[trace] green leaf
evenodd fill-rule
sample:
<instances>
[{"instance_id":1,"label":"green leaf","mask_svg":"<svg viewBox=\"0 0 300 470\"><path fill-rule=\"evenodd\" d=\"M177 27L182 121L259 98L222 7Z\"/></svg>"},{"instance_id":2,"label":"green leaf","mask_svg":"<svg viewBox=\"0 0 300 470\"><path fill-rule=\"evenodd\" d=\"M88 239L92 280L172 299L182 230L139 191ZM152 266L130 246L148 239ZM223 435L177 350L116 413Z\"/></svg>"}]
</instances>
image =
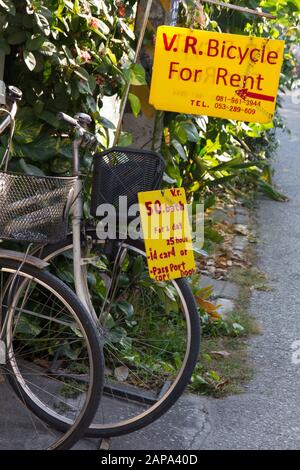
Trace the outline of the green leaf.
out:
<instances>
[{"instance_id":1,"label":"green leaf","mask_svg":"<svg viewBox=\"0 0 300 470\"><path fill-rule=\"evenodd\" d=\"M57 138L45 135L36 139L32 142L28 144L14 144L14 148L16 152L19 157L24 157L26 160L29 159L34 162L36 162L40 165L44 162L48 161L54 157L59 153L57 149Z\"/></svg>"},{"instance_id":2,"label":"green leaf","mask_svg":"<svg viewBox=\"0 0 300 470\"><path fill-rule=\"evenodd\" d=\"M77 15L78 15L79 11L79 0L74 0L73 12Z\"/></svg>"},{"instance_id":3,"label":"green leaf","mask_svg":"<svg viewBox=\"0 0 300 470\"><path fill-rule=\"evenodd\" d=\"M198 142L199 138L199 133L196 127L192 122L185 121L179 123L179 124L182 130L183 128L185 132L188 140L192 142Z\"/></svg>"},{"instance_id":4,"label":"green leaf","mask_svg":"<svg viewBox=\"0 0 300 470\"><path fill-rule=\"evenodd\" d=\"M90 75L89 79L88 81L91 92L91 94L93 94L95 90L96 86L96 81L93 75Z\"/></svg>"},{"instance_id":5,"label":"green leaf","mask_svg":"<svg viewBox=\"0 0 300 470\"><path fill-rule=\"evenodd\" d=\"M135 95L131 93L129 93L128 98L129 101L131 106L132 111L135 117L137 117L139 114L141 110L141 103L139 98Z\"/></svg>"},{"instance_id":6,"label":"green leaf","mask_svg":"<svg viewBox=\"0 0 300 470\"><path fill-rule=\"evenodd\" d=\"M125 33L130 39L135 40L135 34L133 30L128 27L128 26L123 19L119 19L119 24Z\"/></svg>"},{"instance_id":7,"label":"green leaf","mask_svg":"<svg viewBox=\"0 0 300 470\"><path fill-rule=\"evenodd\" d=\"M8 44L15 45L21 44L25 41L27 37L25 31L21 30L15 30L13 33L9 34L8 38L7 39Z\"/></svg>"},{"instance_id":8,"label":"green leaf","mask_svg":"<svg viewBox=\"0 0 300 470\"><path fill-rule=\"evenodd\" d=\"M34 15L36 20L37 25L42 32L47 36L49 36L51 32L49 23L46 17L43 15L39 13L35 13Z\"/></svg>"},{"instance_id":9,"label":"green leaf","mask_svg":"<svg viewBox=\"0 0 300 470\"><path fill-rule=\"evenodd\" d=\"M40 133L42 126L42 124L34 119L34 115L30 109L31 113L30 114L28 108L22 108L17 116L15 132L14 136L14 140L18 143L27 144L34 141Z\"/></svg>"},{"instance_id":10,"label":"green leaf","mask_svg":"<svg viewBox=\"0 0 300 470\"><path fill-rule=\"evenodd\" d=\"M187 156L185 151L183 147L179 141L175 139L172 139L171 143L174 148L175 148L179 155L182 159L182 160L187 161Z\"/></svg>"},{"instance_id":11,"label":"green leaf","mask_svg":"<svg viewBox=\"0 0 300 470\"><path fill-rule=\"evenodd\" d=\"M44 110L39 114L39 118L46 122L55 128L58 128L59 126L59 122L55 114L49 111Z\"/></svg>"},{"instance_id":12,"label":"green leaf","mask_svg":"<svg viewBox=\"0 0 300 470\"><path fill-rule=\"evenodd\" d=\"M283 194L276 190L273 186L266 182L260 179L258 182L258 185L261 191L267 195L267 196L276 201L283 202L288 200L288 198Z\"/></svg>"},{"instance_id":13,"label":"green leaf","mask_svg":"<svg viewBox=\"0 0 300 470\"><path fill-rule=\"evenodd\" d=\"M42 5L39 5L37 13L41 14L50 22L52 21L53 17L53 15L50 9ZM40 1L39 3L41 3ZM45 1L44 3L46 3Z\"/></svg>"},{"instance_id":14,"label":"green leaf","mask_svg":"<svg viewBox=\"0 0 300 470\"><path fill-rule=\"evenodd\" d=\"M20 161L20 165L24 172L29 175L40 176L45 176L44 172L39 168L34 165L28 164L22 159Z\"/></svg>"},{"instance_id":15,"label":"green leaf","mask_svg":"<svg viewBox=\"0 0 300 470\"><path fill-rule=\"evenodd\" d=\"M119 301L117 304L118 309L122 311L125 314L126 318L129 318L133 316L134 314L134 310L133 305L126 301Z\"/></svg>"},{"instance_id":16,"label":"green leaf","mask_svg":"<svg viewBox=\"0 0 300 470\"><path fill-rule=\"evenodd\" d=\"M92 96L87 96L86 99L86 101L89 111L93 113L96 113L98 110L97 104L95 100Z\"/></svg>"},{"instance_id":17,"label":"green leaf","mask_svg":"<svg viewBox=\"0 0 300 470\"><path fill-rule=\"evenodd\" d=\"M38 326L30 319L26 316L22 315L19 319L16 326L16 331L17 333L22 334L23 339L25 335L27 336L33 337L37 336L41 332L41 328Z\"/></svg>"},{"instance_id":18,"label":"green leaf","mask_svg":"<svg viewBox=\"0 0 300 470\"><path fill-rule=\"evenodd\" d=\"M174 132L177 138L181 144L186 144L187 140L187 134L184 128L177 123Z\"/></svg>"},{"instance_id":19,"label":"green leaf","mask_svg":"<svg viewBox=\"0 0 300 470\"><path fill-rule=\"evenodd\" d=\"M230 160L226 162L222 162L222 163L210 168L209 169L210 172L219 171L230 168L234 167L233 166L241 163L241 158L238 157Z\"/></svg>"},{"instance_id":20,"label":"green leaf","mask_svg":"<svg viewBox=\"0 0 300 470\"><path fill-rule=\"evenodd\" d=\"M40 48L39 52L43 55L48 56L52 56L56 51L57 50L55 45L49 41L44 41L41 47Z\"/></svg>"},{"instance_id":21,"label":"green leaf","mask_svg":"<svg viewBox=\"0 0 300 470\"><path fill-rule=\"evenodd\" d=\"M133 136L131 133L123 131L120 136L120 137L118 141L118 146L121 147L127 147L131 145L132 145L133 141Z\"/></svg>"},{"instance_id":22,"label":"green leaf","mask_svg":"<svg viewBox=\"0 0 300 470\"><path fill-rule=\"evenodd\" d=\"M36 65L36 59L33 53L29 51L25 50L23 52L23 57L25 62L27 66L30 71L33 71Z\"/></svg>"},{"instance_id":23,"label":"green leaf","mask_svg":"<svg viewBox=\"0 0 300 470\"><path fill-rule=\"evenodd\" d=\"M209 385L209 382L202 377L202 376L198 374L193 376L191 380L192 385L196 387L198 386L205 385Z\"/></svg>"},{"instance_id":24,"label":"green leaf","mask_svg":"<svg viewBox=\"0 0 300 470\"><path fill-rule=\"evenodd\" d=\"M214 187L218 185L226 183L230 181L234 178L236 178L236 174L232 175L230 175L219 178L217 178L214 180L207 180L205 181L205 185L208 187Z\"/></svg>"},{"instance_id":25,"label":"green leaf","mask_svg":"<svg viewBox=\"0 0 300 470\"><path fill-rule=\"evenodd\" d=\"M90 77L89 72L88 74L87 70L82 67L78 67L78 68L74 70L74 72L81 80L88 81Z\"/></svg>"},{"instance_id":26,"label":"green leaf","mask_svg":"<svg viewBox=\"0 0 300 470\"><path fill-rule=\"evenodd\" d=\"M43 111L44 107L44 102L41 100L36 100L34 104L33 109L34 111L37 115Z\"/></svg>"},{"instance_id":27,"label":"green leaf","mask_svg":"<svg viewBox=\"0 0 300 470\"><path fill-rule=\"evenodd\" d=\"M70 359L75 361L78 357L78 353L76 350L72 350L71 346L67 343L65 343L62 348L61 350L61 354L64 355L65 355ZM72 329L75 333L75 328L78 332L79 331L75 323Z\"/></svg>"},{"instance_id":28,"label":"green leaf","mask_svg":"<svg viewBox=\"0 0 300 470\"><path fill-rule=\"evenodd\" d=\"M108 119L101 116L100 121L103 126L107 129L110 129L115 130L115 124Z\"/></svg>"},{"instance_id":29,"label":"green leaf","mask_svg":"<svg viewBox=\"0 0 300 470\"><path fill-rule=\"evenodd\" d=\"M212 194L205 198L204 203L204 209L205 211L210 208L214 206L216 203L216 195Z\"/></svg>"},{"instance_id":30,"label":"green leaf","mask_svg":"<svg viewBox=\"0 0 300 470\"><path fill-rule=\"evenodd\" d=\"M79 80L77 83L78 90L80 94L88 94L92 95L93 94L90 88L89 82L83 80Z\"/></svg>"},{"instance_id":31,"label":"green leaf","mask_svg":"<svg viewBox=\"0 0 300 470\"><path fill-rule=\"evenodd\" d=\"M142 65L140 64L133 64L130 68L124 71L124 74L131 85L139 86L142 85L146 85L145 71Z\"/></svg>"},{"instance_id":32,"label":"green leaf","mask_svg":"<svg viewBox=\"0 0 300 470\"><path fill-rule=\"evenodd\" d=\"M175 179L177 184L180 185L182 180L180 171L179 167L175 166L174 165L169 163L167 166L166 171L167 175L174 179Z\"/></svg>"},{"instance_id":33,"label":"green leaf","mask_svg":"<svg viewBox=\"0 0 300 470\"><path fill-rule=\"evenodd\" d=\"M99 27L100 28L96 28L90 27L95 33L100 35L102 37L106 38L107 34L108 36L110 32L110 28L106 25L106 23L98 18L97 19L97 24Z\"/></svg>"},{"instance_id":34,"label":"green leaf","mask_svg":"<svg viewBox=\"0 0 300 470\"><path fill-rule=\"evenodd\" d=\"M41 48L45 41L45 38L39 34L35 34L28 38L25 45L27 51L35 51Z\"/></svg>"},{"instance_id":35,"label":"green leaf","mask_svg":"<svg viewBox=\"0 0 300 470\"><path fill-rule=\"evenodd\" d=\"M214 153L215 152L221 148L221 146L218 138L214 141L207 139L205 147L202 150L202 154Z\"/></svg>"},{"instance_id":36,"label":"green leaf","mask_svg":"<svg viewBox=\"0 0 300 470\"><path fill-rule=\"evenodd\" d=\"M216 230L211 227L205 227L204 229L204 233L205 239L208 239L216 243L222 243L224 239L222 235L219 234Z\"/></svg>"},{"instance_id":37,"label":"green leaf","mask_svg":"<svg viewBox=\"0 0 300 470\"><path fill-rule=\"evenodd\" d=\"M12 1L13 0L0 0L0 7L1 7L8 13L14 16L16 14L16 10L14 5Z\"/></svg>"},{"instance_id":38,"label":"green leaf","mask_svg":"<svg viewBox=\"0 0 300 470\"><path fill-rule=\"evenodd\" d=\"M219 375L216 371L212 370L210 370L209 373L210 376L214 381L219 382L221 379Z\"/></svg>"},{"instance_id":39,"label":"green leaf","mask_svg":"<svg viewBox=\"0 0 300 470\"><path fill-rule=\"evenodd\" d=\"M71 65L75 65L76 63L74 58L70 50L67 46L63 45L62 48L63 52L64 50L65 55L67 58L67 59Z\"/></svg>"},{"instance_id":40,"label":"green leaf","mask_svg":"<svg viewBox=\"0 0 300 470\"><path fill-rule=\"evenodd\" d=\"M169 177L165 172L163 176L163 181L164 181L169 184L171 185L175 183L177 183L177 179L176 179Z\"/></svg>"},{"instance_id":41,"label":"green leaf","mask_svg":"<svg viewBox=\"0 0 300 470\"><path fill-rule=\"evenodd\" d=\"M138 277L140 277L142 274L145 268L143 258L142 256L139 256L135 258L134 263L132 268L132 272L133 276Z\"/></svg>"}]
</instances>

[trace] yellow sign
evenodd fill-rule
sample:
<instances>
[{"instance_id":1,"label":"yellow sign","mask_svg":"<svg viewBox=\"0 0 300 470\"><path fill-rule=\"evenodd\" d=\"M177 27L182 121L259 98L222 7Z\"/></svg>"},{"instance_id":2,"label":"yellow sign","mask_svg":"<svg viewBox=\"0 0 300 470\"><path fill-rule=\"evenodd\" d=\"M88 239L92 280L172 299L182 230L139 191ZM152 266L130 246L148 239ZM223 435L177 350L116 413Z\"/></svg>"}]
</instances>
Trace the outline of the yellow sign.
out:
<instances>
[{"instance_id":1,"label":"yellow sign","mask_svg":"<svg viewBox=\"0 0 300 470\"><path fill-rule=\"evenodd\" d=\"M169 26L158 27L150 97L150 102L156 109L191 114L196 114L212 116L229 119L266 123L272 120L275 108L280 72L283 59L284 41L230 34L217 33Z\"/></svg>"},{"instance_id":2,"label":"yellow sign","mask_svg":"<svg viewBox=\"0 0 300 470\"><path fill-rule=\"evenodd\" d=\"M139 203L141 218L149 269L150 277L158 281L165 281L182 277L190 276L196 272L189 222L186 200L185 190L182 188L142 192L138 194Z\"/></svg>"}]
</instances>

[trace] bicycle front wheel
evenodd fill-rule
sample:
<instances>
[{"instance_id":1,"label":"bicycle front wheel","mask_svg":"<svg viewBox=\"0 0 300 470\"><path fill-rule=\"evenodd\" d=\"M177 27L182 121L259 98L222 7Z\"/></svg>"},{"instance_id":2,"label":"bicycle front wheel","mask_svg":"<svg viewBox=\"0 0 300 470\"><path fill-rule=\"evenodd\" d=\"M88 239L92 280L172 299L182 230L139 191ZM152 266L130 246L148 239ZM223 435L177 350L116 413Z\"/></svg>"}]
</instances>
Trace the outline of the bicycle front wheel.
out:
<instances>
[{"instance_id":1,"label":"bicycle front wheel","mask_svg":"<svg viewBox=\"0 0 300 470\"><path fill-rule=\"evenodd\" d=\"M98 407L103 383L103 358L98 331L89 319L88 314L73 292L58 279L49 273L26 264L19 269L20 263L15 260L1 260L0 267L2 302L2 345L6 343L6 361L1 360L0 373L0 449L28 449L32 450L47 449L66 449L72 447L78 439L84 435ZM18 401L9 392L8 383L15 389ZM51 416L51 424L47 417Z\"/></svg>"},{"instance_id":2,"label":"bicycle front wheel","mask_svg":"<svg viewBox=\"0 0 300 470\"><path fill-rule=\"evenodd\" d=\"M164 414L180 396L189 382L198 358L200 342L200 322L196 303L186 280L179 279L166 283L155 283L149 276L143 241L124 240L114 241L110 254L104 241L98 239L94 230L87 233L93 244L86 267L89 290L94 310L99 318L100 328L103 340L106 369L103 399L87 435L102 437L112 437L132 432L149 424ZM60 276L74 288L72 277L72 236L66 243L47 247L43 254L44 259L51 263L53 271ZM83 251L85 243L83 238Z\"/></svg>"}]
</instances>

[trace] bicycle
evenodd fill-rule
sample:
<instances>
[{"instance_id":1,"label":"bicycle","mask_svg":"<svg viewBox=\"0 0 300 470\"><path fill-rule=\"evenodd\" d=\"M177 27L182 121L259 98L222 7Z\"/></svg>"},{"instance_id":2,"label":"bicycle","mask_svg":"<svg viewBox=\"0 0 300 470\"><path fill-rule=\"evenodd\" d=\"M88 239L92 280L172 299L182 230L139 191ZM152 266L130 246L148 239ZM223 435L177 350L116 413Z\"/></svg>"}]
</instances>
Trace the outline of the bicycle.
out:
<instances>
[{"instance_id":1,"label":"bicycle","mask_svg":"<svg viewBox=\"0 0 300 470\"><path fill-rule=\"evenodd\" d=\"M1 284L0 317L0 449L67 449L73 446L84 434L92 420L100 401L103 382L103 356L98 332L82 304L71 289L47 271L48 263L29 255L29 246L25 254L14 251L0 249L0 280ZM71 196L76 178L37 178L32 176L12 174L6 171L0 171L0 238L11 238L24 241L58 240L64 237L67 209L67 194ZM6 99L12 104L10 114L0 125L0 133L10 124L14 117L21 92L13 87L9 87ZM16 391L16 399L10 394L8 384ZM49 428L49 415L55 426ZM63 428L58 425L63 420L65 424Z\"/></svg>"},{"instance_id":2,"label":"bicycle","mask_svg":"<svg viewBox=\"0 0 300 470\"><path fill-rule=\"evenodd\" d=\"M189 382L198 358L200 341L200 323L196 304L186 279L177 279L169 283L157 283L149 278L143 240L122 239L120 236L113 240L98 239L95 228L84 226L83 216L82 182L79 178L75 185L72 213L72 234L64 241L36 249L34 253L51 264L56 275L66 271L66 263L74 273L74 279L69 281L70 286L75 290L97 324L102 336L106 366L103 399L86 435L96 437L112 437L135 431L151 423L165 413L181 395ZM136 202L136 192L154 189L159 186L164 167L160 156L152 152L113 148L94 156L93 209L102 201L116 203L120 194L128 196L128 203ZM60 112L58 117L74 129L76 134L73 144L73 176L80 175L80 147L94 144L96 139L87 129L92 121L89 115L81 113L73 118ZM49 414L48 421L55 425ZM104 179L99 186L101 175ZM131 191L128 184L133 186Z\"/></svg>"}]
</instances>

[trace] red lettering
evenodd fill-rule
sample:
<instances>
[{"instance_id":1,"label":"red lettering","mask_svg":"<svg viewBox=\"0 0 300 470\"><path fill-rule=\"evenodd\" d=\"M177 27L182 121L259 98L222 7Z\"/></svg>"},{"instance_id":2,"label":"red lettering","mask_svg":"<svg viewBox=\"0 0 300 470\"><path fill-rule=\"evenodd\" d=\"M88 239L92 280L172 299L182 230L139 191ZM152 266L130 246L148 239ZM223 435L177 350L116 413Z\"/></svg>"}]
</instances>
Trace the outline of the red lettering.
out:
<instances>
[{"instance_id":1,"label":"red lettering","mask_svg":"<svg viewBox=\"0 0 300 470\"><path fill-rule=\"evenodd\" d=\"M166 51L170 51L172 48L174 44L177 37L177 34L173 35L172 39L171 39L170 43L168 43L168 39L166 33L163 33L163 37L164 45Z\"/></svg>"},{"instance_id":2,"label":"red lettering","mask_svg":"<svg viewBox=\"0 0 300 470\"><path fill-rule=\"evenodd\" d=\"M230 85L234 87L238 87L240 82L241 78L239 74L232 74L230 80Z\"/></svg>"},{"instance_id":3,"label":"red lettering","mask_svg":"<svg viewBox=\"0 0 300 470\"><path fill-rule=\"evenodd\" d=\"M264 89L261 86L261 81L265 80L264 79L264 78L260 73L257 77L257 89L261 91Z\"/></svg>"},{"instance_id":4,"label":"red lettering","mask_svg":"<svg viewBox=\"0 0 300 470\"><path fill-rule=\"evenodd\" d=\"M172 77L173 72L178 72L178 69L174 69L173 66L175 65L179 65L179 62L171 62L170 65L169 73L169 77L167 78L171 79Z\"/></svg>"},{"instance_id":5,"label":"red lettering","mask_svg":"<svg viewBox=\"0 0 300 470\"><path fill-rule=\"evenodd\" d=\"M208 48L207 55L212 57L216 57L218 55L219 49L218 51L219 41L214 39L210 39L208 43ZM214 50L215 52L213 55L211 52L211 50ZM214 46L212 45L213 43L215 44Z\"/></svg>"},{"instance_id":6,"label":"red lettering","mask_svg":"<svg viewBox=\"0 0 300 470\"><path fill-rule=\"evenodd\" d=\"M180 73L180 78L184 81L189 81L191 79L192 75L192 70L189 68L183 68Z\"/></svg>"},{"instance_id":7,"label":"red lettering","mask_svg":"<svg viewBox=\"0 0 300 470\"><path fill-rule=\"evenodd\" d=\"M173 197L174 196L179 196L180 194L180 190L176 188L171 188L170 191Z\"/></svg>"},{"instance_id":8,"label":"red lettering","mask_svg":"<svg viewBox=\"0 0 300 470\"><path fill-rule=\"evenodd\" d=\"M216 84L219 84L219 80L222 79L223 79L224 85L227 85L226 78L228 72L227 69L222 68L218 68L217 76L216 80Z\"/></svg>"},{"instance_id":9,"label":"red lettering","mask_svg":"<svg viewBox=\"0 0 300 470\"><path fill-rule=\"evenodd\" d=\"M195 47L197 43L197 39L195 37L191 36L187 36L186 39L185 43L185 47L184 52L187 53L188 53L190 47L192 50L193 54L197 54L196 47Z\"/></svg>"},{"instance_id":10,"label":"red lettering","mask_svg":"<svg viewBox=\"0 0 300 470\"><path fill-rule=\"evenodd\" d=\"M275 65L276 63L277 58L278 60L278 53L275 51L270 51L267 56L267 62L270 64ZM272 59L276 61L275 62L273 61L274 62L271 61Z\"/></svg>"},{"instance_id":11,"label":"red lettering","mask_svg":"<svg viewBox=\"0 0 300 470\"><path fill-rule=\"evenodd\" d=\"M230 54L230 50L233 49L235 49L236 51L237 47L235 46L231 46L228 48L227 55L229 59L234 59L236 58L236 54L235 56L231 56Z\"/></svg>"}]
</instances>

